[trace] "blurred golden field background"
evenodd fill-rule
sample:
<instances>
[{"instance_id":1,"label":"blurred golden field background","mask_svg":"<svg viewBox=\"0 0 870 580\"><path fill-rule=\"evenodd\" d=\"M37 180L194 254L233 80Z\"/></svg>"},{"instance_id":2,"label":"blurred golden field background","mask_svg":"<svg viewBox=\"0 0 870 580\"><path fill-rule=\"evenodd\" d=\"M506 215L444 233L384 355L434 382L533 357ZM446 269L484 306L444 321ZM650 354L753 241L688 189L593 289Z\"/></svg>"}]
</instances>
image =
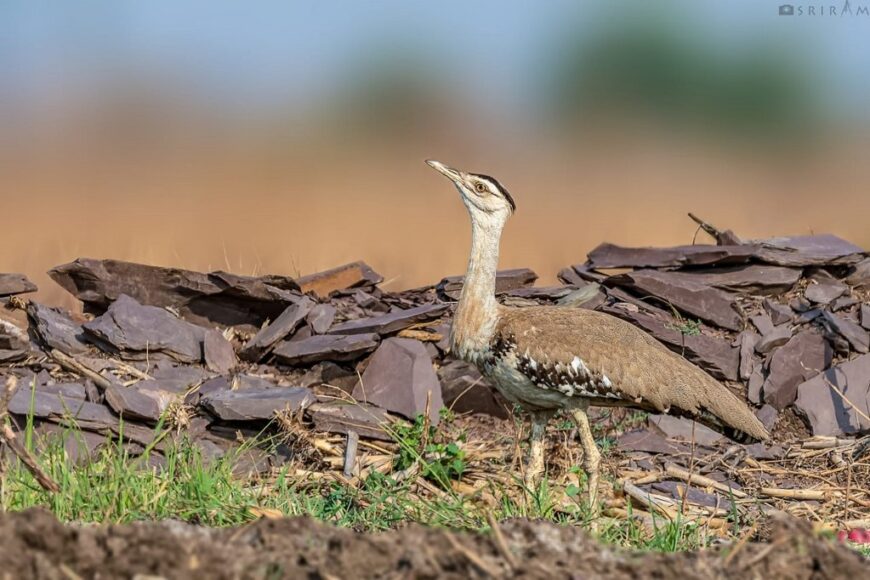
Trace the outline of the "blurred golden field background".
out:
<instances>
[{"instance_id":1,"label":"blurred golden field background","mask_svg":"<svg viewBox=\"0 0 870 580\"><path fill-rule=\"evenodd\" d=\"M509 188L519 204L502 244L502 266L535 268L546 284L562 266L583 261L588 250L604 240L627 245L691 244L697 230L687 211L748 237L830 231L870 248L870 177L866 101L870 88L853 74L870 56L863 21L788 22L750 2L713 10L678 4L624 19L627 3L557 3L539 10L485 2L469 9L459 3L413 8L393 1L375 8L291 8L273 2L251 12L226 4L155 8L124 2L95 5L100 17L59 7L52 14L22 5L3 8L0 72L7 79L0 95L0 189L4 217L0 231L0 271L24 272L41 286L43 300L65 301L43 272L78 256L108 257L202 270L223 269L241 273L303 274L363 258L390 281L388 289L424 285L464 270L469 240L468 220L452 187L422 163L427 157L495 176Z\"/></svg>"}]
</instances>

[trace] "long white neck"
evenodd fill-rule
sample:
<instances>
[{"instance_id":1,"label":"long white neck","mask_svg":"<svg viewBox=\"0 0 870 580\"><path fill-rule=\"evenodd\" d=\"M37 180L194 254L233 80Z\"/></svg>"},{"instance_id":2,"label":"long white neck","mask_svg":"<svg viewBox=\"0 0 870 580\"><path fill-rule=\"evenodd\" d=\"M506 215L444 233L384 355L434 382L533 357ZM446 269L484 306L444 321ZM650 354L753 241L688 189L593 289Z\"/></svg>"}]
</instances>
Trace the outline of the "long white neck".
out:
<instances>
[{"instance_id":1,"label":"long white neck","mask_svg":"<svg viewBox=\"0 0 870 580\"><path fill-rule=\"evenodd\" d=\"M451 332L452 349L463 359L473 360L486 348L493 333L498 316L498 305L495 298L496 273L498 264L500 236L504 225L503 220L494 219L490 216L481 217L472 213L472 247L464 283L455 314Z\"/></svg>"}]
</instances>

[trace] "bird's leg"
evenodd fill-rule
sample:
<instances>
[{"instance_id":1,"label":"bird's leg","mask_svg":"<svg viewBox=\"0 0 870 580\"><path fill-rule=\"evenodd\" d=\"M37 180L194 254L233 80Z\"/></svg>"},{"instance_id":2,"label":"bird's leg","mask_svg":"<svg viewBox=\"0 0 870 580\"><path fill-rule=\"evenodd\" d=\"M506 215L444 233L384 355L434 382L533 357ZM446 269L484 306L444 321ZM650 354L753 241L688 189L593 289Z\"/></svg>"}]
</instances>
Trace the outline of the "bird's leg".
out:
<instances>
[{"instance_id":1,"label":"bird's leg","mask_svg":"<svg viewBox=\"0 0 870 580\"><path fill-rule=\"evenodd\" d=\"M600 454L594 438L587 413L588 405L583 407L573 409L572 414L578 430L584 455L584 469L587 474L587 484L588 486L587 495L589 503L591 509L595 509L598 489Z\"/></svg>"},{"instance_id":2,"label":"bird's leg","mask_svg":"<svg viewBox=\"0 0 870 580\"><path fill-rule=\"evenodd\" d=\"M529 456L524 477L524 483L527 489L532 493L536 492L542 476L545 470L545 436L546 426L552 413L548 412L531 412L531 431L529 441L530 445Z\"/></svg>"}]
</instances>

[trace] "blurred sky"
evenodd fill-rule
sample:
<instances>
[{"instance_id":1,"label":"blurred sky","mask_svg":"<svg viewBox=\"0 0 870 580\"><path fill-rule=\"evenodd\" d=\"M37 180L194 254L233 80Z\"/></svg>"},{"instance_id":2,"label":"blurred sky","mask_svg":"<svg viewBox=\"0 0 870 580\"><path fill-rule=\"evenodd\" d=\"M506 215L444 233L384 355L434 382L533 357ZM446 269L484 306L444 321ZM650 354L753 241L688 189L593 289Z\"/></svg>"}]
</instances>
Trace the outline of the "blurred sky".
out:
<instances>
[{"instance_id":1,"label":"blurred sky","mask_svg":"<svg viewBox=\"0 0 870 580\"><path fill-rule=\"evenodd\" d=\"M119 0L71 2L7 1L0 3L0 89L6 111L26 112L64 100L69 104L128 75L144 76L172 84L196 101L247 114L271 105L304 107L342 88L342 80L373 54L381 52L396 59L419 59L435 73L462 88L466 99L505 108L512 114L533 111L543 85L540 70L567 38L586 35L604 23L656 18L680 21L685 34L719 47L723 51L743 51L759 42L780 42L814 68L825 88L826 104L844 116L867 115L870 81L870 16L780 17L775 0L748 0L677 2L488 1L409 2L405 0L338 2L304 1L141 1ZM867 1L851 1L853 11Z\"/></svg>"},{"instance_id":2,"label":"blurred sky","mask_svg":"<svg viewBox=\"0 0 870 580\"><path fill-rule=\"evenodd\" d=\"M870 0L812 4L817 16L779 16L776 0L616 1L547 0L325 1L0 0L0 199L6 219L0 229L0 272L25 272L55 299L63 294L42 272L80 256L123 259L202 270L222 268L241 273L308 273L362 258L399 286L421 285L463 271L468 256L468 219L450 186L421 162L431 156L465 169L495 175L511 190L519 206L502 243L502 267L533 267L546 283L563 266L583 261L586 252L603 240L632 246L691 243L696 229L687 211L748 237L828 231L869 245L870 171L865 155L870 138L870 27Z\"/></svg>"}]
</instances>

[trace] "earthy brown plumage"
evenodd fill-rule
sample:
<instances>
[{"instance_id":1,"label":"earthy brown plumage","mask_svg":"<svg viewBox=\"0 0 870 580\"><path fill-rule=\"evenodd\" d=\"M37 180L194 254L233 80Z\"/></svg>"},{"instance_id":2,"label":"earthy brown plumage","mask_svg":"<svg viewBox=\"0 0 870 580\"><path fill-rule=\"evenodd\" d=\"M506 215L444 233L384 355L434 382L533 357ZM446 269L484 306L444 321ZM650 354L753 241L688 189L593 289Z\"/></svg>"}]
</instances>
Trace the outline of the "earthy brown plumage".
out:
<instances>
[{"instance_id":1,"label":"earthy brown plumage","mask_svg":"<svg viewBox=\"0 0 870 580\"><path fill-rule=\"evenodd\" d=\"M472 221L472 247L465 280L451 329L451 346L456 356L475 364L505 397L523 407L531 413L530 457L525 479L528 486L534 488L544 470L544 437L547 420L560 409L572 413L584 452L584 467L588 475L588 496L591 505L595 502L600 457L586 413L589 405L626 406L692 418L735 438L767 439L768 433L747 406L726 387L631 324L604 313L564 307L508 308L497 304L494 295L499 243L502 229L516 207L509 193L494 178L460 171L431 160L427 163L454 182Z\"/></svg>"},{"instance_id":2,"label":"earthy brown plumage","mask_svg":"<svg viewBox=\"0 0 870 580\"><path fill-rule=\"evenodd\" d=\"M768 437L766 430L744 402L713 378L664 346L642 330L616 317L591 310L547 307L518 308L502 308L494 339L495 343L509 344L521 367L529 368L525 373L536 385L557 390L559 385L576 383L580 373L572 372L571 366L575 358L580 360L590 376L591 392L588 396L596 405L637 407L659 413L670 413L695 419L732 437L743 434L759 441ZM610 387L602 385L601 377L607 377ZM525 361L536 361L535 370ZM547 371L556 379L548 380Z\"/></svg>"}]
</instances>

